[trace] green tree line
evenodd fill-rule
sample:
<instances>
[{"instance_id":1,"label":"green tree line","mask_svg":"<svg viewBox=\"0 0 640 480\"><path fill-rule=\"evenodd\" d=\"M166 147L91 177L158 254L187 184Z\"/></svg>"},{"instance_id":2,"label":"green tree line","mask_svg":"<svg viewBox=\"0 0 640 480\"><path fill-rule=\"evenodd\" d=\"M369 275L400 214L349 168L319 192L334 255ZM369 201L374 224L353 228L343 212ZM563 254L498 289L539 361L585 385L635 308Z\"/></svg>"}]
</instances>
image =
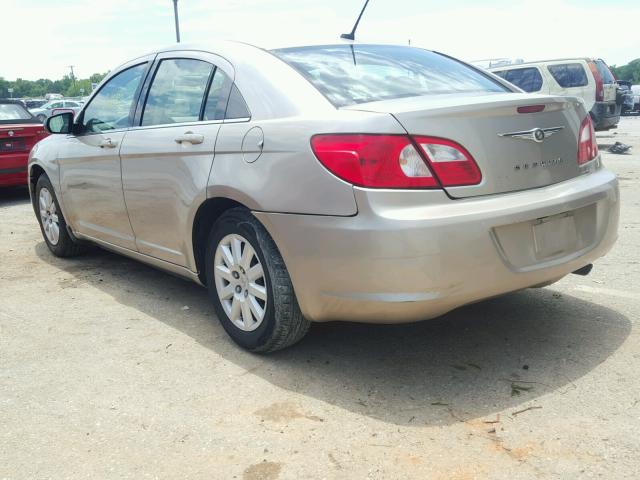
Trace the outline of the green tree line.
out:
<instances>
[{"instance_id":1,"label":"green tree line","mask_svg":"<svg viewBox=\"0 0 640 480\"><path fill-rule=\"evenodd\" d=\"M40 79L33 81L19 78L14 81L8 81L0 76L0 98L42 98L48 93L58 93L68 97L76 97L84 95L88 95L91 91L91 83L98 83L105 77L106 73L96 73L85 79L72 78L70 75L65 75L62 79L56 80L44 79ZM13 92L9 93L8 88L13 88ZM80 93L83 88L84 93Z\"/></svg>"},{"instance_id":2,"label":"green tree line","mask_svg":"<svg viewBox=\"0 0 640 480\"><path fill-rule=\"evenodd\" d=\"M624 80L629 81L635 84L640 84L640 58L630 61L627 65L619 66L611 66L611 70L615 76L619 80Z\"/></svg>"}]
</instances>

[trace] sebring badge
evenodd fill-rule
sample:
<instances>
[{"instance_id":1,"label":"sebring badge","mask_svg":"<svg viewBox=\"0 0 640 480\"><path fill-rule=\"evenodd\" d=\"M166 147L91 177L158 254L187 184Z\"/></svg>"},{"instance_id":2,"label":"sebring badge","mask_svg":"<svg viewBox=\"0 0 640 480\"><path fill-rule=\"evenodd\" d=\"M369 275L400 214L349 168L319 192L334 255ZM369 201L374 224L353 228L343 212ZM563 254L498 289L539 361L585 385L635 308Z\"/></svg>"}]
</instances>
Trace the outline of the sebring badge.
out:
<instances>
[{"instance_id":1,"label":"sebring badge","mask_svg":"<svg viewBox=\"0 0 640 480\"><path fill-rule=\"evenodd\" d=\"M504 137L508 137L527 140L531 140L537 143L541 143L548 137L564 129L563 125L558 127L542 128L536 128L529 130L498 134L498 136Z\"/></svg>"}]
</instances>

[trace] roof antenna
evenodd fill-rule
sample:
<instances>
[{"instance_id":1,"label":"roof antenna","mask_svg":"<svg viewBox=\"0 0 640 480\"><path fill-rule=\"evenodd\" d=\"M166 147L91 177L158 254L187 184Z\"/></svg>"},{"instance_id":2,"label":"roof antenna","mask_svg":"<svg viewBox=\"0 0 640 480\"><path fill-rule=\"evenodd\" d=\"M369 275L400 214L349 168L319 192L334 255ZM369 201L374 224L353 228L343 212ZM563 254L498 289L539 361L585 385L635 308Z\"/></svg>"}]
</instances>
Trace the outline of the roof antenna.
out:
<instances>
[{"instance_id":1,"label":"roof antenna","mask_svg":"<svg viewBox=\"0 0 640 480\"><path fill-rule=\"evenodd\" d=\"M366 0L362 9L355 23L351 32L342 34L340 38L348 40L355 40L355 33L361 18L370 0Z\"/></svg>"}]
</instances>

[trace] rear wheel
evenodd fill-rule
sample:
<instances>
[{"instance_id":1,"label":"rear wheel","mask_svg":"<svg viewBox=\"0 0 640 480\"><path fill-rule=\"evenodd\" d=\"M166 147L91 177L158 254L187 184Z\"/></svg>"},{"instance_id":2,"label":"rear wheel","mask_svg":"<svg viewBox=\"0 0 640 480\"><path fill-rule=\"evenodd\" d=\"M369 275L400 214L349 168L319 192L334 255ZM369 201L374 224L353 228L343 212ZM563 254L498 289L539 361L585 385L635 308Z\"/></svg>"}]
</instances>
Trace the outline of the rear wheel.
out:
<instances>
[{"instance_id":1,"label":"rear wheel","mask_svg":"<svg viewBox=\"0 0 640 480\"><path fill-rule=\"evenodd\" d=\"M250 212L242 208L234 208L223 214L213 227L208 240L206 256L206 268L208 288L218 317L226 331L236 343L252 352L271 352L285 348L299 341L309 329L310 322L302 316L286 266L274 242L266 230Z\"/></svg>"},{"instance_id":2,"label":"rear wheel","mask_svg":"<svg viewBox=\"0 0 640 480\"><path fill-rule=\"evenodd\" d=\"M59 257L69 257L78 255L84 251L84 246L71 237L67 229L67 224L61 211L52 185L47 176L44 174L38 178L35 191L36 207L37 216L45 242L52 253Z\"/></svg>"}]
</instances>

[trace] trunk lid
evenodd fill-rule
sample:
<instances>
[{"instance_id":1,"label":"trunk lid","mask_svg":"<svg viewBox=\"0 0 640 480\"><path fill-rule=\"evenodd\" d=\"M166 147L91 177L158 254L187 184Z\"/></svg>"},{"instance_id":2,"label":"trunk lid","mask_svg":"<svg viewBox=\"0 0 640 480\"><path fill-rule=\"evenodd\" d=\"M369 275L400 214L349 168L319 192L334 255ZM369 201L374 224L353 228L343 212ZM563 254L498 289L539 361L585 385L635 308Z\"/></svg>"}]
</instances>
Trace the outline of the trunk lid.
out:
<instances>
[{"instance_id":1,"label":"trunk lid","mask_svg":"<svg viewBox=\"0 0 640 480\"><path fill-rule=\"evenodd\" d=\"M451 197L460 198L532 189L560 182L578 176L580 171L577 161L578 133L581 122L587 114L580 100L573 97L558 97L515 93L468 95L452 94L398 99L350 106L346 109L391 113L410 135L425 135L453 140L467 149L474 158L482 173L481 184L470 186L447 187L446 191ZM518 107L544 105L544 110L536 113L518 113ZM537 129L546 129L544 141L540 142L534 141L532 134Z\"/></svg>"},{"instance_id":2,"label":"trunk lid","mask_svg":"<svg viewBox=\"0 0 640 480\"><path fill-rule=\"evenodd\" d=\"M11 155L19 153L28 153L35 144L48 135L41 123L16 123L14 124L0 124L0 155Z\"/></svg>"}]
</instances>

